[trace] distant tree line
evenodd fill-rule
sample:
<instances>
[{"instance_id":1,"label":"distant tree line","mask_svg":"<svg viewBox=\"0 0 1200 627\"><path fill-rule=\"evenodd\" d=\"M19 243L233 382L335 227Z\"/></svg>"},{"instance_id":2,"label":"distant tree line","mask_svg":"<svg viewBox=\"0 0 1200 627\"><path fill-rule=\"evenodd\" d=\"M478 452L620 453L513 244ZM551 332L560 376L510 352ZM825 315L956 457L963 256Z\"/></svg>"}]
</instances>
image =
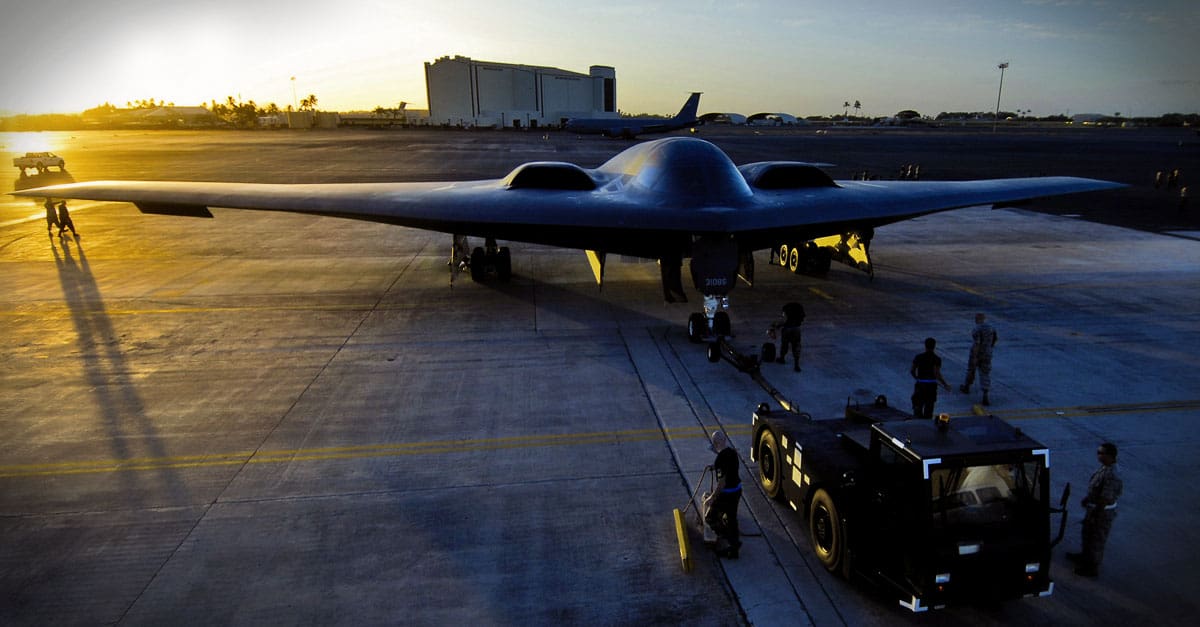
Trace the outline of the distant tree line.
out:
<instances>
[{"instance_id":1,"label":"distant tree line","mask_svg":"<svg viewBox=\"0 0 1200 627\"><path fill-rule=\"evenodd\" d=\"M142 111L176 106L174 102L151 99L127 101L123 109L108 102L86 110L79 114L54 114L20 115L0 118L0 131L75 130L97 127L97 121L117 116L123 111ZM261 107L252 100L244 101L229 95L224 102L213 101L208 105L199 105L205 108L218 120L225 125L237 128L253 128L258 126L260 117L281 115L285 111L273 102ZM310 94L299 102L299 111L316 111L318 101L317 96ZM286 111L292 111L292 106L288 105Z\"/></svg>"}]
</instances>

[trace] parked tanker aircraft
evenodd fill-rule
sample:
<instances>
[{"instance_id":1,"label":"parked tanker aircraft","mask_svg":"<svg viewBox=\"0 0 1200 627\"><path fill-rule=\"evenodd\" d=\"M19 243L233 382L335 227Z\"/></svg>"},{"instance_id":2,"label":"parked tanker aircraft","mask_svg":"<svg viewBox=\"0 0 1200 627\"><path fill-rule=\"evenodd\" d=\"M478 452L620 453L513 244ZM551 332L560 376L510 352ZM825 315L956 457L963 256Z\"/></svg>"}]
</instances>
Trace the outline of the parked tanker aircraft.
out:
<instances>
[{"instance_id":1,"label":"parked tanker aircraft","mask_svg":"<svg viewBox=\"0 0 1200 627\"><path fill-rule=\"evenodd\" d=\"M211 182L102 181L73 183L12 192L18 196L54 199L80 199L134 203L143 213L211 217L210 207L306 213L425 229L452 234L451 268L469 268L473 280L506 279L511 276L511 252L498 239L586 250L597 281L602 283L606 255L613 254L659 260L663 293L668 301L686 300L681 278L682 259L689 258L693 285L704 297L704 310L689 317L690 338L731 334L726 300L738 277L753 284L755 250L771 249L773 260L798 273L822 273L836 259L872 273L869 250L875 227L935 212L978 205L1004 206L1040 197L1123 187L1112 182L1072 177L1050 177L960 181L834 181L814 163L773 161L736 166L718 147L697 137L672 137L633 145L593 170L564 162L531 162L519 166L502 179L472 181L329 184L264 184ZM483 238L485 245L471 249L467 237Z\"/></svg>"},{"instance_id":2,"label":"parked tanker aircraft","mask_svg":"<svg viewBox=\"0 0 1200 627\"><path fill-rule=\"evenodd\" d=\"M605 118L572 118L567 121L563 128L569 131L586 134L600 134L610 137L619 137L631 139L641 134L662 133L683 128L697 124L700 92L693 92L675 117L669 119L641 117Z\"/></svg>"}]
</instances>

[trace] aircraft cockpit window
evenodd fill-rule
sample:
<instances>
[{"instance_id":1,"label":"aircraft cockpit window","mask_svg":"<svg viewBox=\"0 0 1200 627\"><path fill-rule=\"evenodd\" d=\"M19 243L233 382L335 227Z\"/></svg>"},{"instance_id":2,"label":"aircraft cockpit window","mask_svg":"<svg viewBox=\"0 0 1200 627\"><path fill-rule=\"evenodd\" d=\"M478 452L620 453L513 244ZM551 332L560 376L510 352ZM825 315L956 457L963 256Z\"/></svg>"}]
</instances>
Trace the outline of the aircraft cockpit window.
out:
<instances>
[{"instance_id":1,"label":"aircraft cockpit window","mask_svg":"<svg viewBox=\"0 0 1200 627\"><path fill-rule=\"evenodd\" d=\"M815 166L804 164L778 164L763 168L750 183L758 188L768 190L798 189L822 187L837 187L836 183L823 171Z\"/></svg>"},{"instance_id":2,"label":"aircraft cockpit window","mask_svg":"<svg viewBox=\"0 0 1200 627\"><path fill-rule=\"evenodd\" d=\"M520 166L506 177L504 184L508 189L525 189L570 190L587 191L594 190L596 186L595 181L581 168L573 164L547 162L543 163L531 163Z\"/></svg>"}]
</instances>

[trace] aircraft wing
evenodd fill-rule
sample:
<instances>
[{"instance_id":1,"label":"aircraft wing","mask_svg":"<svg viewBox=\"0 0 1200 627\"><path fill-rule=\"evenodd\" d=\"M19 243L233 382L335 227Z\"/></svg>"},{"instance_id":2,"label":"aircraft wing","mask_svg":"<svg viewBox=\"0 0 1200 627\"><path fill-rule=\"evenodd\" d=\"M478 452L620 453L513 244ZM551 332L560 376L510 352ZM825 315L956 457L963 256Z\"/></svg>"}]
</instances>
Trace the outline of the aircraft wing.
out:
<instances>
[{"instance_id":1,"label":"aircraft wing","mask_svg":"<svg viewBox=\"0 0 1200 627\"><path fill-rule=\"evenodd\" d=\"M12 192L21 197L131 202L147 213L211 216L209 207L295 212L371 221L463 235L540 244L664 260L696 257L699 240L734 241L736 246L721 245L722 264L728 265L729 257L779 245L867 229L921 215L967 206L1008 204L1045 196L1114 188L1121 185L1091 179L1057 177L950 182L898 181L834 181L812 163L768 162L736 166L713 144L696 138L676 137L633 145L593 171L561 162L533 162L518 167L504 179L462 182L319 184L276 184L127 181L84 182Z\"/></svg>"},{"instance_id":2,"label":"aircraft wing","mask_svg":"<svg viewBox=\"0 0 1200 627\"><path fill-rule=\"evenodd\" d=\"M771 241L802 241L862 229L873 228L933 213L972 206L1016 206L1037 198L1123 187L1119 184L1092 179L1073 177L1036 177L1024 178L960 181L838 181L835 186L801 189L757 191L760 210L752 212L739 222L740 239L755 250L772 246Z\"/></svg>"}]
</instances>

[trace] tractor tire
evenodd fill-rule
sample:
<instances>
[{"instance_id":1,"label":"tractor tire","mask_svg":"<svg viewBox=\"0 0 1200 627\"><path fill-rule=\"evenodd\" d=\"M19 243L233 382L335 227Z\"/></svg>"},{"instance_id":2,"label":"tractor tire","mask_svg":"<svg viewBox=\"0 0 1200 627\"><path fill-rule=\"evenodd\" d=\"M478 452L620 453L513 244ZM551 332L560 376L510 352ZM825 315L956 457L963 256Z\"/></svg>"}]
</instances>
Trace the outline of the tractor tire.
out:
<instances>
[{"instance_id":1,"label":"tractor tire","mask_svg":"<svg viewBox=\"0 0 1200 627\"><path fill-rule=\"evenodd\" d=\"M836 504L827 491L818 487L812 499L808 515L810 538L816 557L829 572L840 574L845 552L845 533Z\"/></svg>"}]
</instances>

